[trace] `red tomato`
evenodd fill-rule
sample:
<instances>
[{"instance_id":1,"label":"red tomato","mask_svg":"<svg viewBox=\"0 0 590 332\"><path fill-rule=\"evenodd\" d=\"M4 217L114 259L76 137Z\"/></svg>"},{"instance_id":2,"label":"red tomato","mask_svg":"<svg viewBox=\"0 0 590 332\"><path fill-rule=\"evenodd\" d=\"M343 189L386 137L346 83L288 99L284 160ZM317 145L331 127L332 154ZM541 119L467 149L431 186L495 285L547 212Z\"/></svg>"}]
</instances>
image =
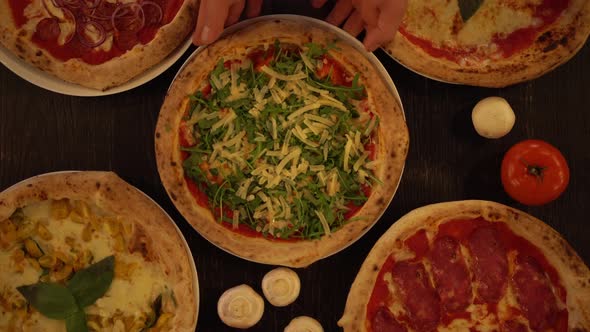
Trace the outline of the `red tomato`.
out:
<instances>
[{"instance_id":1,"label":"red tomato","mask_svg":"<svg viewBox=\"0 0 590 332\"><path fill-rule=\"evenodd\" d=\"M526 205L541 205L554 200L562 194L568 185L570 173L569 168L565 159L559 150L546 142L539 140L525 140L515 145L507 151L502 162L501 169L501 178L504 189L512 198Z\"/></svg>"}]
</instances>

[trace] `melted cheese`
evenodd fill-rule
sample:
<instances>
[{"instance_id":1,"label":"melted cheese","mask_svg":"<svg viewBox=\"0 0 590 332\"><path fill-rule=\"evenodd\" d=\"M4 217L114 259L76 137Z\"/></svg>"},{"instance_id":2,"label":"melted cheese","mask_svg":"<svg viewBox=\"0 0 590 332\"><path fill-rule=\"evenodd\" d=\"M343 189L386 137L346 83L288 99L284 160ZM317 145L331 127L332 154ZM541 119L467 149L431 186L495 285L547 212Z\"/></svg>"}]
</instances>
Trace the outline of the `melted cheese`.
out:
<instances>
[{"instance_id":1,"label":"melted cheese","mask_svg":"<svg viewBox=\"0 0 590 332\"><path fill-rule=\"evenodd\" d=\"M481 6L467 22L463 24L457 1L439 0L410 0L404 21L407 31L416 36L432 41L435 46L445 46L454 47L458 46L469 47L479 47L486 46L491 43L495 35L505 36L519 29L535 26L543 22L532 17L531 5L541 4L542 0L529 0L523 1L518 6L510 2L496 1L484 1Z\"/></svg>"},{"instance_id":2,"label":"melted cheese","mask_svg":"<svg viewBox=\"0 0 590 332\"><path fill-rule=\"evenodd\" d=\"M115 277L108 291L93 304L85 308L87 314L96 315L107 321L113 316L132 317L142 325L146 317L151 310L152 303L157 296L166 292L166 279L159 266L147 264L143 256L138 252L131 254L126 249L118 250L116 236L111 235L115 228L111 228L107 219L101 220L103 229L93 232L89 240L84 242L82 234L88 222L82 223L75 222L70 216L60 220L52 218L50 200L23 207L22 211L28 221L45 225L51 235L51 239L45 240L39 234L33 233L32 237L46 255L57 256L61 259L71 260L65 264L75 264L76 252L89 251L93 257L92 262L96 262L110 255L115 255ZM42 274L41 268L33 266L28 260L35 260L30 256L21 261L21 272L17 266L14 258L15 252L21 250L22 245L18 245L7 251L0 250L0 317L0 330L10 329L11 320L15 314L3 308L2 304L11 306L16 303L25 303L25 300L15 288L19 286L38 283ZM23 327L23 331L65 331L64 321L53 320L36 313L29 316ZM108 216L96 206L91 206L90 215L99 218ZM109 325L104 327L105 331L117 330L116 322L110 321ZM125 231L121 227L118 231ZM119 268L122 272L117 272Z\"/></svg>"}]
</instances>

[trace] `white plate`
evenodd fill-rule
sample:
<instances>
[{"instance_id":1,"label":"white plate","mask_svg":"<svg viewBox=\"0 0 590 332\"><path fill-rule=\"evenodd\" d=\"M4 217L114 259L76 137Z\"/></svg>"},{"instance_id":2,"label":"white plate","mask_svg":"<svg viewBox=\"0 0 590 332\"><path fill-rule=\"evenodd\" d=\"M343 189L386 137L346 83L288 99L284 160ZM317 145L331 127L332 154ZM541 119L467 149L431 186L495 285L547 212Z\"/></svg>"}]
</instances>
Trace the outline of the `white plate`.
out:
<instances>
[{"instance_id":1,"label":"white plate","mask_svg":"<svg viewBox=\"0 0 590 332\"><path fill-rule=\"evenodd\" d=\"M89 88L62 80L50 74L43 71L19 58L0 44L0 63L25 80L31 83L47 90L66 95L88 97L112 95L132 89L144 84L158 76L171 66L182 56L192 43L190 36L187 40L160 62L124 84L103 91Z\"/></svg>"},{"instance_id":2,"label":"white plate","mask_svg":"<svg viewBox=\"0 0 590 332\"><path fill-rule=\"evenodd\" d=\"M376 56L372 53L367 52L363 44L345 31L324 21L304 16L283 14L273 15L263 16L243 21L225 29L220 38L256 23L264 21L269 21L277 19L294 20L300 21L311 25L315 25L327 30L335 34L366 57L374 66L386 82L389 89L399 103L404 119L405 115L402 102L396 87L391 77ZM323 259L336 254L340 252L357 241L373 227L382 216L386 209L384 209L380 215L375 219L375 221L353 240L349 242L344 246L333 252L328 254L320 259ZM171 86L178 75L191 60L206 48L206 46L201 46L194 51L187 59L175 76ZM253 262L260 263L256 261L229 251L210 240L201 233L200 234L210 242L222 250L237 257ZM405 166L401 168L401 173L395 189L387 204L389 206L399 186Z\"/></svg>"},{"instance_id":3,"label":"white plate","mask_svg":"<svg viewBox=\"0 0 590 332\"><path fill-rule=\"evenodd\" d=\"M196 329L199 311L200 303L200 296L198 276L194 259L192 253L184 236L181 231L173 220L165 210L156 202L149 196L140 190L128 183L132 187L151 201L155 206L159 208L164 215L168 218L169 222L173 225L183 242L185 249L189 256L190 260L191 269L193 273L194 277L194 282L196 311L195 323L192 329ZM8 191L15 187L19 186L22 183L31 179L58 174L78 173L82 171L71 170L73 171L62 171L50 172L34 176L30 178L20 181L4 190L4 191Z\"/></svg>"}]
</instances>

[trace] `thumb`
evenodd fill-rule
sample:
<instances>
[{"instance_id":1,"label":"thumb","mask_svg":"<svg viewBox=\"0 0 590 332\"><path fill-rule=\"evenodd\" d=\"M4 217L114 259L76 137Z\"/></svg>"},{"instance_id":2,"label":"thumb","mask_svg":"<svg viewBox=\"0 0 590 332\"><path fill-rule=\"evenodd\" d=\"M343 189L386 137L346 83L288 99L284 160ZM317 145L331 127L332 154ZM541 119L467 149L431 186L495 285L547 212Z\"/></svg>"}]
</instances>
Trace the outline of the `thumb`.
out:
<instances>
[{"instance_id":1,"label":"thumb","mask_svg":"<svg viewBox=\"0 0 590 332\"><path fill-rule=\"evenodd\" d=\"M192 38L195 45L204 45L209 44L216 40L223 31L225 22L228 16L230 6L229 1L223 0L201 0L200 7L197 21L197 25Z\"/></svg>"}]
</instances>

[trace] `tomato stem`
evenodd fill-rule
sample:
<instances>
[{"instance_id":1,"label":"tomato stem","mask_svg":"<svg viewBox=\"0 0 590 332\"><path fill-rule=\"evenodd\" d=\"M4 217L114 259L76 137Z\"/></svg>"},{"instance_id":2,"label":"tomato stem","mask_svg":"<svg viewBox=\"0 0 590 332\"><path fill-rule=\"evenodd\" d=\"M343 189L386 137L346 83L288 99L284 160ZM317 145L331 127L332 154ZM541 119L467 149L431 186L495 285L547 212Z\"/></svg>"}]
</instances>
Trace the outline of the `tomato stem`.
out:
<instances>
[{"instance_id":1,"label":"tomato stem","mask_svg":"<svg viewBox=\"0 0 590 332\"><path fill-rule=\"evenodd\" d=\"M536 165L531 164L522 158L521 157L521 162L525 165L528 174L533 176L536 178L541 182L543 181L544 173L544 172L547 168L546 166Z\"/></svg>"}]
</instances>

